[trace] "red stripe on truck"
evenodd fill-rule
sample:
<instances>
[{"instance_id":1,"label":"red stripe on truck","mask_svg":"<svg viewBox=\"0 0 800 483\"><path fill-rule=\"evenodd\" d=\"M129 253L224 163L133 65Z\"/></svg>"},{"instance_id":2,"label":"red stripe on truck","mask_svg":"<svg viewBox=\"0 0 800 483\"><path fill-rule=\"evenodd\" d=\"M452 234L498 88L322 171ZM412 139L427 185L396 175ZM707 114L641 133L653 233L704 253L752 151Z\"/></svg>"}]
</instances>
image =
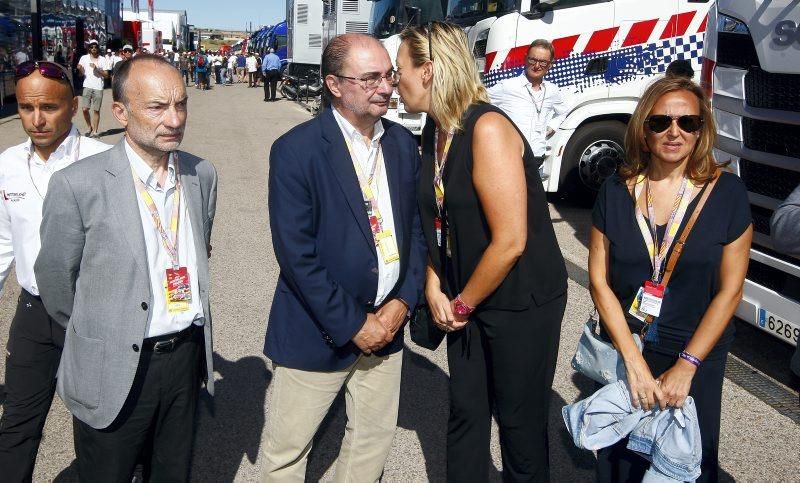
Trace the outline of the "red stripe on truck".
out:
<instances>
[{"instance_id":1,"label":"red stripe on truck","mask_svg":"<svg viewBox=\"0 0 800 483\"><path fill-rule=\"evenodd\" d=\"M697 11L691 11L673 15L668 22L660 38L662 40L674 37L684 36L689 26Z\"/></svg>"},{"instance_id":2,"label":"red stripe on truck","mask_svg":"<svg viewBox=\"0 0 800 483\"><path fill-rule=\"evenodd\" d=\"M584 55L599 52L604 52L610 49L612 43L620 27L613 27L611 28L595 31L592 35L583 52Z\"/></svg>"},{"instance_id":3,"label":"red stripe on truck","mask_svg":"<svg viewBox=\"0 0 800 483\"><path fill-rule=\"evenodd\" d=\"M658 22L658 18L650 20L637 22L632 25L628 34L623 42L622 47L627 47L646 43L649 39Z\"/></svg>"}]
</instances>

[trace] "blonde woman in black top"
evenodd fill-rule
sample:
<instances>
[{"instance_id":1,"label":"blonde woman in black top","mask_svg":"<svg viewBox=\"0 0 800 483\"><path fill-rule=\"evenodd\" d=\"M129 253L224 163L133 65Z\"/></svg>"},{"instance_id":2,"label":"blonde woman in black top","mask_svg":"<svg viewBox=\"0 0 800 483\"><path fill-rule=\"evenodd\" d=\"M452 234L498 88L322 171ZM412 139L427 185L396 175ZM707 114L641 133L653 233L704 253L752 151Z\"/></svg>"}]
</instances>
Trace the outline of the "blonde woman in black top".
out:
<instances>
[{"instance_id":1,"label":"blonde woman in black top","mask_svg":"<svg viewBox=\"0 0 800 483\"><path fill-rule=\"evenodd\" d=\"M658 291L671 249L718 169L712 154L716 130L707 97L701 88L689 79L669 76L654 82L644 93L629 122L626 137L626 159L619 172L602 186L594 209L589 251L590 290L605 329L624 360L633 404L643 409L681 407L688 395L694 397L702 443L701 481L716 481L722 382L727 354L734 333L730 321L741 298L752 235L751 220L747 192L740 178L725 171L719 176L688 238L665 290ZM625 448L626 440L598 452L598 481L640 481L650 463ZM644 352L640 353L630 333L644 332ZM655 317L648 325L645 313Z\"/></svg>"},{"instance_id":2,"label":"blonde woman in black top","mask_svg":"<svg viewBox=\"0 0 800 483\"><path fill-rule=\"evenodd\" d=\"M423 132L423 150L418 199L429 255L425 295L435 323L447 333L447 348L450 377L450 411L447 440L447 481L463 482L488 480L490 427L493 406L497 408L504 476L507 481L546 481L549 477L547 433L548 406L567 291L565 266L554 233L534 155L521 133L501 110L489 105L462 30L453 24L434 22L430 27L404 30L397 58L397 87L407 111L428 113L429 121Z\"/></svg>"}]
</instances>

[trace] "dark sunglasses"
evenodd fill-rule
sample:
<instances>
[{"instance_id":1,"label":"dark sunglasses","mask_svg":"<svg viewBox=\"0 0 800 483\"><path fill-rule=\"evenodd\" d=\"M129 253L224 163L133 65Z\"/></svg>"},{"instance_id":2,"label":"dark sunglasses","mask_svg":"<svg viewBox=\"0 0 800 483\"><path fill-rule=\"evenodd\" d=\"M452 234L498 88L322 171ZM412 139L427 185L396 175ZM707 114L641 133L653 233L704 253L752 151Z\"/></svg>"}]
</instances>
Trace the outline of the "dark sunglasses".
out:
<instances>
[{"instance_id":1,"label":"dark sunglasses","mask_svg":"<svg viewBox=\"0 0 800 483\"><path fill-rule=\"evenodd\" d=\"M16 67L15 74L15 81L28 76L37 70L42 76L58 80L70 82L68 74L65 68L59 64L46 61L28 61L20 64Z\"/></svg>"},{"instance_id":2,"label":"dark sunglasses","mask_svg":"<svg viewBox=\"0 0 800 483\"><path fill-rule=\"evenodd\" d=\"M429 22L426 29L427 31L428 48L429 52L429 60L433 61L432 50L432 35L433 23L435 22Z\"/></svg>"},{"instance_id":3,"label":"dark sunglasses","mask_svg":"<svg viewBox=\"0 0 800 483\"><path fill-rule=\"evenodd\" d=\"M667 115L651 115L645 120L647 128L654 133L660 133L669 129L674 119L677 123L678 127L683 131L689 133L693 133L701 129L703 122L702 116L696 115L684 115L675 117Z\"/></svg>"}]
</instances>

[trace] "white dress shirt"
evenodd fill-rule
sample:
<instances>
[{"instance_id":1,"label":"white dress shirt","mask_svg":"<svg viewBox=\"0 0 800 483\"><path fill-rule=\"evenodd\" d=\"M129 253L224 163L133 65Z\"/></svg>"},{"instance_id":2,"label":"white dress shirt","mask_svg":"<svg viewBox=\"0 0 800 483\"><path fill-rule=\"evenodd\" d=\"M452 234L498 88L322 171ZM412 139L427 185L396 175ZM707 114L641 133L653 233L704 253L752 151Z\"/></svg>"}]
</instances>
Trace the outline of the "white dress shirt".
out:
<instances>
[{"instance_id":1,"label":"white dress shirt","mask_svg":"<svg viewBox=\"0 0 800 483\"><path fill-rule=\"evenodd\" d=\"M544 79L538 90L534 89L524 73L519 76L503 80L488 89L491 103L505 111L526 138L535 156L544 156L546 152L546 145L547 129L557 130L570 108L557 85Z\"/></svg>"},{"instance_id":2,"label":"white dress shirt","mask_svg":"<svg viewBox=\"0 0 800 483\"><path fill-rule=\"evenodd\" d=\"M246 65L248 72L256 72L257 70L257 62L255 57L254 56L250 56L246 58Z\"/></svg>"},{"instance_id":3,"label":"white dress shirt","mask_svg":"<svg viewBox=\"0 0 800 483\"><path fill-rule=\"evenodd\" d=\"M333 113L345 138L349 141L356 158L352 161L359 164L362 173L369 173L368 168L376 157L379 164L376 168L377 174L371 187L377 198L378 208L382 217L382 230L391 230L396 244L398 240L395 226L386 168L383 156L378 156L380 149L380 140L385 131L380 120L375 123L372 139L367 139L334 108ZM400 271L400 259L386 263L376 246L378 262L378 283L374 306L379 306L394 287L399 279Z\"/></svg>"},{"instance_id":4,"label":"white dress shirt","mask_svg":"<svg viewBox=\"0 0 800 483\"><path fill-rule=\"evenodd\" d=\"M193 322L202 326L204 319L204 314L199 291L196 253L193 235L184 188L182 185L180 197L180 214L178 230L178 257L179 265L187 268L191 287L191 299L189 310L169 313L167 306L165 286L167 269L172 267L172 260L164 245L148 208L137 191L137 197L146 248L146 256L153 297L153 301L149 315L147 338L178 332L190 326ZM125 142L125 150L135 174L143 183L154 202L159 213L162 225L168 229L172 214L176 183L174 156L170 154L165 185L161 187L152 168Z\"/></svg>"},{"instance_id":5,"label":"white dress shirt","mask_svg":"<svg viewBox=\"0 0 800 483\"><path fill-rule=\"evenodd\" d=\"M16 260L16 274L19 285L25 290L34 295L39 295L33 268L41 246L39 229L42 219L43 198L46 194L50 178L53 173L68 166L77 160L108 150L111 146L90 138L82 137L73 125L68 135L45 163L34 151L30 140L7 149L0 156L0 193L2 197L0 211L0 289L2 289L9 273L12 262Z\"/></svg>"}]
</instances>

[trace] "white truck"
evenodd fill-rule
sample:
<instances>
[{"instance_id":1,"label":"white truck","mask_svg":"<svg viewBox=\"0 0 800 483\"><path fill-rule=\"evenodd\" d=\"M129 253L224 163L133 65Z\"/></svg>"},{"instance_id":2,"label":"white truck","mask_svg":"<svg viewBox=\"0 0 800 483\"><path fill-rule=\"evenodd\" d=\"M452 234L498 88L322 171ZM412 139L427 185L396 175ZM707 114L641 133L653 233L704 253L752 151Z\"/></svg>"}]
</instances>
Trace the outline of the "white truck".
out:
<instances>
[{"instance_id":1,"label":"white truck","mask_svg":"<svg viewBox=\"0 0 800 483\"><path fill-rule=\"evenodd\" d=\"M644 88L674 60L689 60L698 73L710 0L503 0L449 0L448 19L463 26L467 32L469 43L485 85L490 86L503 79L522 74L528 45L536 38L549 39L555 46L555 61L546 78L560 86L573 106L562 125L550 139L544 166L543 180L546 191L553 192L565 189L582 194L591 194L613 173L624 156L624 129Z\"/></svg>"},{"instance_id":2,"label":"white truck","mask_svg":"<svg viewBox=\"0 0 800 483\"><path fill-rule=\"evenodd\" d=\"M735 314L740 318L796 346L800 335L800 260L772 250L769 221L773 210L800 182L800 4L795 0L718 0L709 13L701 82L711 96L718 133L715 155L719 161L731 161L730 168L742 178L748 190L754 223L754 236L743 299Z\"/></svg>"}]
</instances>

